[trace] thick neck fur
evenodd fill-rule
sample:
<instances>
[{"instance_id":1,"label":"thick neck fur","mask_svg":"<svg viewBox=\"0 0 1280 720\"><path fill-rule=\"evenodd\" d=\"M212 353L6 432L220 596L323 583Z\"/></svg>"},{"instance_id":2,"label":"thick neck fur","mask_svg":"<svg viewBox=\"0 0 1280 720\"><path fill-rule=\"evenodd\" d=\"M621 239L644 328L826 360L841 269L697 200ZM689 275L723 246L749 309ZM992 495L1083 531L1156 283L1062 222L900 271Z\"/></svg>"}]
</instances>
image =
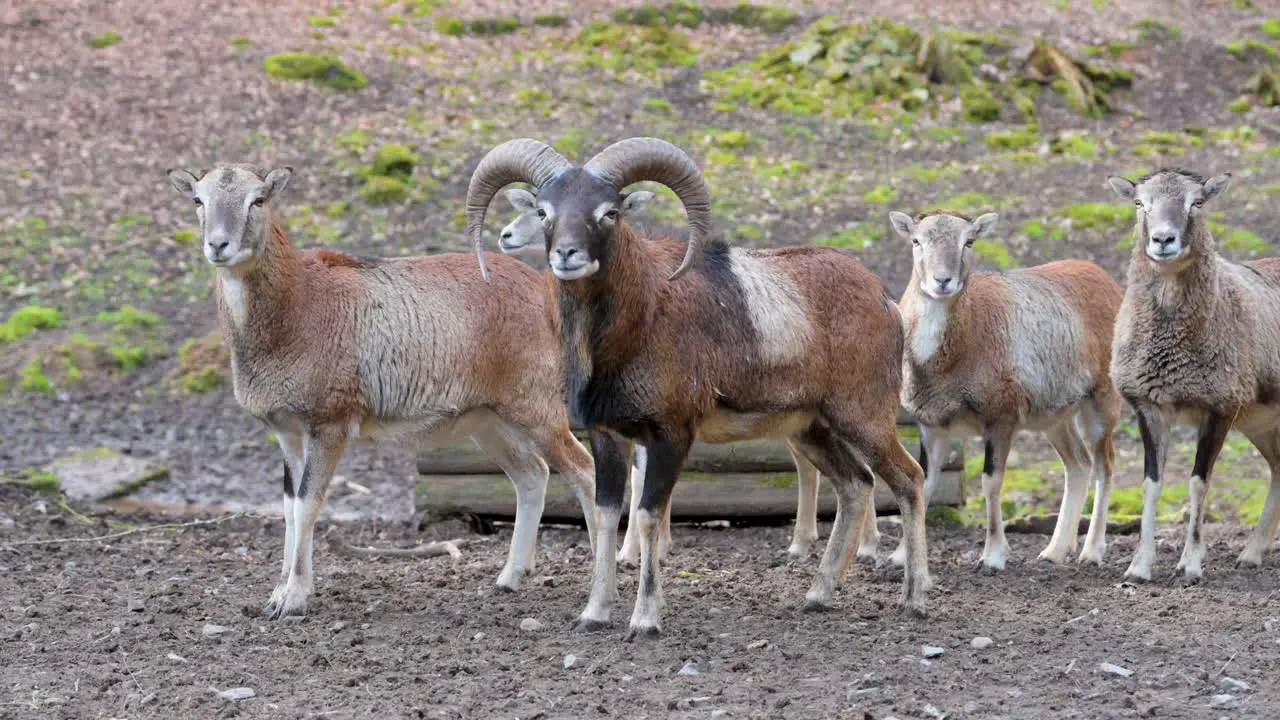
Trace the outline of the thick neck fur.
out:
<instances>
[{"instance_id":1,"label":"thick neck fur","mask_svg":"<svg viewBox=\"0 0 1280 720\"><path fill-rule=\"evenodd\" d=\"M297 307L299 288L299 257L283 229L273 219L262 251L255 256L250 267L242 270L218 267L216 284L220 322L234 352L240 354L269 350L286 341L283 333L294 325L287 319L293 308Z\"/></svg>"},{"instance_id":2,"label":"thick neck fur","mask_svg":"<svg viewBox=\"0 0 1280 720\"><path fill-rule=\"evenodd\" d=\"M918 273L914 271L900 302L907 341L904 353L914 367L946 367L954 363L964 352L968 337L971 333L971 297L968 285L977 279L977 274L971 275L962 291L948 300L937 300L921 291Z\"/></svg>"}]
</instances>

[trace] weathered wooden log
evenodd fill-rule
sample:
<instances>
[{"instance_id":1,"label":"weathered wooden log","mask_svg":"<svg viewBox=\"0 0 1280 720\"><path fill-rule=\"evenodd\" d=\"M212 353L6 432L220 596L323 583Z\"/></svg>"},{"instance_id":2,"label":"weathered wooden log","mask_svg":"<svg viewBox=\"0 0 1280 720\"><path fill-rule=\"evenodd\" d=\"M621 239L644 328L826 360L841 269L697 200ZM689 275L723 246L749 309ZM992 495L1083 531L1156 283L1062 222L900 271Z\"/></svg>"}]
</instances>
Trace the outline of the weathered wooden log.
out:
<instances>
[{"instance_id":1,"label":"weathered wooden log","mask_svg":"<svg viewBox=\"0 0 1280 720\"><path fill-rule=\"evenodd\" d=\"M697 522L711 520L785 521L795 519L797 499L795 472L777 473L685 473L673 491L672 517L675 522ZM504 474L456 475L424 475L419 479L416 506L438 515L470 514L499 519L514 518L515 502L514 487ZM543 518L547 522L581 522L582 515L579 503L566 484L554 476L548 486ZM963 504L962 471L951 470L943 473L930 505L956 505ZM836 500L825 479L820 484L818 514L821 519L832 519L836 509ZM897 513L898 505L884 483L877 480L875 498L877 512L882 514ZM627 515L628 503L623 503L623 516Z\"/></svg>"}]
</instances>

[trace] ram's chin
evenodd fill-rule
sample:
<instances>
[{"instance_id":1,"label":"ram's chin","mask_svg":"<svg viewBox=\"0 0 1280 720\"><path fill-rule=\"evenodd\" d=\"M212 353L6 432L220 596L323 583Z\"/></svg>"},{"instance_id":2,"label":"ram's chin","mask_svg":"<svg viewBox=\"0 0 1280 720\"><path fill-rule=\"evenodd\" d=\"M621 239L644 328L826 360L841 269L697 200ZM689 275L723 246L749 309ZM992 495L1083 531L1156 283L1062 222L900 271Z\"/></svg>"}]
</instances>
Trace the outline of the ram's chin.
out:
<instances>
[{"instance_id":1,"label":"ram's chin","mask_svg":"<svg viewBox=\"0 0 1280 720\"><path fill-rule=\"evenodd\" d=\"M593 260L583 265L567 269L554 266L551 268L553 273L558 279L567 281L585 278L595 274L599 269L599 260Z\"/></svg>"}]
</instances>

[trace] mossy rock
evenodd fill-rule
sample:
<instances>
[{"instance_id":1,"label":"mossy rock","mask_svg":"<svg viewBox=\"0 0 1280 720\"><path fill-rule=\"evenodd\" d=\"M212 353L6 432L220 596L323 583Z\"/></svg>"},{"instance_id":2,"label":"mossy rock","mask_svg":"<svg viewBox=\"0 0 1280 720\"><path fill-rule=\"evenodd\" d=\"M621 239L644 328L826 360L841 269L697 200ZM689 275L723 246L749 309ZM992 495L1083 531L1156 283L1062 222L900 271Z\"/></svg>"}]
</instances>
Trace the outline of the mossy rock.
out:
<instances>
[{"instance_id":1,"label":"mossy rock","mask_svg":"<svg viewBox=\"0 0 1280 720\"><path fill-rule=\"evenodd\" d=\"M395 144L387 144L379 147L372 160L370 168L372 175L393 178L403 181L408 181L420 159L413 151L403 145Z\"/></svg>"},{"instance_id":2,"label":"mossy rock","mask_svg":"<svg viewBox=\"0 0 1280 720\"><path fill-rule=\"evenodd\" d=\"M410 186L403 181L394 177L374 175L368 178L358 191L358 196L363 200L371 204L390 204L402 202L410 198L412 194Z\"/></svg>"},{"instance_id":3,"label":"mossy rock","mask_svg":"<svg viewBox=\"0 0 1280 720\"><path fill-rule=\"evenodd\" d=\"M787 8L768 5L759 5L748 3L740 3L729 11L728 22L743 27L757 28L766 32L775 33L784 30L797 22L799 17L797 13ZM717 14L713 9L712 14Z\"/></svg>"},{"instance_id":4,"label":"mossy rock","mask_svg":"<svg viewBox=\"0 0 1280 720\"><path fill-rule=\"evenodd\" d=\"M957 529L965 526L964 517L959 509L948 506L934 506L927 509L925 517L927 526L940 529Z\"/></svg>"},{"instance_id":5,"label":"mossy rock","mask_svg":"<svg viewBox=\"0 0 1280 720\"><path fill-rule=\"evenodd\" d=\"M287 52L273 55L264 60L264 67L269 74L285 79L309 81L334 90L354 90L364 88L368 83L367 78L361 73L348 67L335 57L302 52Z\"/></svg>"}]
</instances>

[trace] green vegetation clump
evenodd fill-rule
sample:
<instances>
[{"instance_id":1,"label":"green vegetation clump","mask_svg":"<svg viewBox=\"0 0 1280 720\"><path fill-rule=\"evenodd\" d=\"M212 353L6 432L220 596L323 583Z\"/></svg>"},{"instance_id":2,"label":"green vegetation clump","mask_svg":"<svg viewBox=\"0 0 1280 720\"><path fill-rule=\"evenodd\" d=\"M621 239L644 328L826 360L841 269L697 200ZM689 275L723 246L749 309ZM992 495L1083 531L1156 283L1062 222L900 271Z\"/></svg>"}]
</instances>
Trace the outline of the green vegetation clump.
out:
<instances>
[{"instance_id":1,"label":"green vegetation clump","mask_svg":"<svg viewBox=\"0 0 1280 720\"><path fill-rule=\"evenodd\" d=\"M1248 113L1252 108L1252 100L1247 96L1241 96L1227 105L1226 109L1231 112L1238 113Z\"/></svg>"},{"instance_id":2,"label":"green vegetation clump","mask_svg":"<svg viewBox=\"0 0 1280 720\"><path fill-rule=\"evenodd\" d=\"M1138 31L1140 39L1145 42L1162 43L1180 40L1182 33L1181 29L1174 25L1150 17L1139 20L1134 26Z\"/></svg>"},{"instance_id":3,"label":"green vegetation clump","mask_svg":"<svg viewBox=\"0 0 1280 720\"><path fill-rule=\"evenodd\" d=\"M368 83L367 78L359 72L346 66L339 60L331 56L302 52L287 52L273 55L264 60L264 66L267 72L276 77L291 80L307 80L334 90L355 90L365 87Z\"/></svg>"},{"instance_id":4,"label":"green vegetation clump","mask_svg":"<svg viewBox=\"0 0 1280 720\"><path fill-rule=\"evenodd\" d=\"M1280 51L1270 44L1251 39L1226 42L1223 47L1240 61L1247 63L1261 63L1280 59Z\"/></svg>"},{"instance_id":5,"label":"green vegetation clump","mask_svg":"<svg viewBox=\"0 0 1280 720\"><path fill-rule=\"evenodd\" d=\"M831 234L817 238L814 242L819 245L842 248L865 249L884 237L887 232L884 227L868 222L862 222Z\"/></svg>"},{"instance_id":6,"label":"green vegetation clump","mask_svg":"<svg viewBox=\"0 0 1280 720\"><path fill-rule=\"evenodd\" d=\"M728 24L761 29L767 32L779 32L797 21L798 14L786 8L748 3L741 3L731 8L704 8L699 4L685 0L676 0L664 5L650 3L619 9L614 12L613 18L617 23L653 27L658 26L669 27L682 26L694 29L703 23Z\"/></svg>"},{"instance_id":7,"label":"green vegetation clump","mask_svg":"<svg viewBox=\"0 0 1280 720\"><path fill-rule=\"evenodd\" d=\"M466 23L460 18L449 16L438 16L434 21L433 26L436 31L443 34L451 36L460 36L465 34L467 29Z\"/></svg>"},{"instance_id":8,"label":"green vegetation clump","mask_svg":"<svg viewBox=\"0 0 1280 720\"><path fill-rule=\"evenodd\" d=\"M926 512L926 523L931 527L946 529L952 529L959 528L964 526L964 518L962 514L958 509L948 506L936 506L928 508Z\"/></svg>"},{"instance_id":9,"label":"green vegetation clump","mask_svg":"<svg viewBox=\"0 0 1280 720\"><path fill-rule=\"evenodd\" d=\"M334 27L337 25L337 21L334 17L312 15L308 17L308 22L311 26L319 28L325 28Z\"/></svg>"},{"instance_id":10,"label":"green vegetation clump","mask_svg":"<svg viewBox=\"0 0 1280 720\"><path fill-rule=\"evenodd\" d=\"M22 369L20 373L20 387L24 390L29 392L52 393L54 389L52 383L44 373L42 360L38 357L28 362Z\"/></svg>"},{"instance_id":11,"label":"green vegetation clump","mask_svg":"<svg viewBox=\"0 0 1280 720\"><path fill-rule=\"evenodd\" d=\"M669 114L673 109L672 104L664 98L653 97L645 99L643 103L644 109L654 113Z\"/></svg>"},{"instance_id":12,"label":"green vegetation clump","mask_svg":"<svg viewBox=\"0 0 1280 720\"><path fill-rule=\"evenodd\" d=\"M1263 32L1280 41L1280 19L1270 18L1260 24L1259 29Z\"/></svg>"},{"instance_id":13,"label":"green vegetation clump","mask_svg":"<svg viewBox=\"0 0 1280 720\"><path fill-rule=\"evenodd\" d=\"M536 15L533 20L534 25L541 27L559 27L564 26L568 22L567 18L561 15L553 14Z\"/></svg>"},{"instance_id":14,"label":"green vegetation clump","mask_svg":"<svg viewBox=\"0 0 1280 720\"><path fill-rule=\"evenodd\" d=\"M197 241L198 236L195 230L189 228L185 228L173 232L172 239L178 244L184 246L189 246Z\"/></svg>"},{"instance_id":15,"label":"green vegetation clump","mask_svg":"<svg viewBox=\"0 0 1280 720\"><path fill-rule=\"evenodd\" d=\"M1248 80L1245 89L1257 98L1259 103L1265 107L1272 107L1280 105L1280 66L1261 69Z\"/></svg>"},{"instance_id":16,"label":"green vegetation clump","mask_svg":"<svg viewBox=\"0 0 1280 720\"><path fill-rule=\"evenodd\" d=\"M975 123L993 122L999 120L1002 106L1000 102L990 90L984 86L978 85L963 87L960 93L964 118Z\"/></svg>"},{"instance_id":17,"label":"green vegetation clump","mask_svg":"<svg viewBox=\"0 0 1280 720\"><path fill-rule=\"evenodd\" d=\"M149 312L140 310L133 306L128 304L120 306L116 311L103 311L98 313L97 320L112 325L119 329L124 330L155 327L163 324L163 320L159 315Z\"/></svg>"},{"instance_id":18,"label":"green vegetation clump","mask_svg":"<svg viewBox=\"0 0 1280 720\"><path fill-rule=\"evenodd\" d=\"M229 369L230 357L220 332L214 332L202 337L189 339L179 348L177 365L167 379L169 387L188 393L204 393L221 386Z\"/></svg>"},{"instance_id":19,"label":"green vegetation clump","mask_svg":"<svg viewBox=\"0 0 1280 720\"><path fill-rule=\"evenodd\" d=\"M755 142L751 135L743 131L737 130L713 130L708 131L704 138L705 142L711 146L725 150L744 150L750 148Z\"/></svg>"},{"instance_id":20,"label":"green vegetation clump","mask_svg":"<svg viewBox=\"0 0 1280 720\"><path fill-rule=\"evenodd\" d=\"M579 63L586 67L596 67L613 71L636 69L652 72L666 66L692 66L698 61L686 35L678 30L659 25L636 27L619 24L592 22L583 29L572 42L572 48L585 53Z\"/></svg>"},{"instance_id":21,"label":"green vegetation clump","mask_svg":"<svg viewBox=\"0 0 1280 720\"><path fill-rule=\"evenodd\" d=\"M757 28L771 33L782 31L797 21L798 15L793 11L786 8L767 5L759 5L748 3L740 3L731 10L728 17L728 22L739 26ZM717 11L712 11L713 19Z\"/></svg>"},{"instance_id":22,"label":"green vegetation clump","mask_svg":"<svg viewBox=\"0 0 1280 720\"><path fill-rule=\"evenodd\" d=\"M233 47L238 50L242 50L246 48L251 44L251 40L248 36L242 35L236 35L231 38L230 42Z\"/></svg>"},{"instance_id":23,"label":"green vegetation clump","mask_svg":"<svg viewBox=\"0 0 1280 720\"><path fill-rule=\"evenodd\" d=\"M520 21L515 17L498 17L490 19L479 19L471 21L469 28L473 34L509 34L514 32L520 28Z\"/></svg>"},{"instance_id":24,"label":"green vegetation clump","mask_svg":"<svg viewBox=\"0 0 1280 720\"><path fill-rule=\"evenodd\" d=\"M408 199L411 195L410 187L402 181L392 177L372 176L361 186L357 193L358 197L371 204L389 204L401 202Z\"/></svg>"},{"instance_id":25,"label":"green vegetation clump","mask_svg":"<svg viewBox=\"0 0 1280 720\"><path fill-rule=\"evenodd\" d=\"M1081 134L1070 134L1058 137L1049 144L1051 152L1075 158L1086 159L1094 159L1098 153L1098 144L1085 135Z\"/></svg>"},{"instance_id":26,"label":"green vegetation clump","mask_svg":"<svg viewBox=\"0 0 1280 720\"><path fill-rule=\"evenodd\" d=\"M117 32L113 30L109 30L99 35L92 37L89 42L89 46L95 49L103 49L119 43L123 40L122 36Z\"/></svg>"},{"instance_id":27,"label":"green vegetation clump","mask_svg":"<svg viewBox=\"0 0 1280 720\"><path fill-rule=\"evenodd\" d=\"M64 323L63 317L57 309L34 305L27 305L13 312L5 322L0 324L0 343L14 342L36 331L61 327Z\"/></svg>"},{"instance_id":28,"label":"green vegetation clump","mask_svg":"<svg viewBox=\"0 0 1280 720\"><path fill-rule=\"evenodd\" d=\"M879 185L864 194L863 198L866 202L877 205L887 205L895 201L898 197L898 193L895 189L888 185Z\"/></svg>"},{"instance_id":29,"label":"green vegetation clump","mask_svg":"<svg viewBox=\"0 0 1280 720\"><path fill-rule=\"evenodd\" d=\"M1109 94L1114 91L1131 88L1134 77L1132 72L1121 68L1081 61L1071 57L1058 48L1044 41L1037 40L1023 67L1023 76L1042 85L1047 85L1064 98L1068 105L1085 116L1095 118L1103 116L1110 108Z\"/></svg>"},{"instance_id":30,"label":"green vegetation clump","mask_svg":"<svg viewBox=\"0 0 1280 720\"><path fill-rule=\"evenodd\" d=\"M416 154L405 146L397 144L387 144L379 147L374 156L370 168L373 175L395 178L405 182L412 176L415 165L421 160Z\"/></svg>"},{"instance_id":31,"label":"green vegetation clump","mask_svg":"<svg viewBox=\"0 0 1280 720\"><path fill-rule=\"evenodd\" d=\"M988 134L984 139L987 145L995 149L1010 150L1020 150L1039 145L1040 139L1037 126L1030 125L1020 129L994 132Z\"/></svg>"},{"instance_id":32,"label":"green vegetation clump","mask_svg":"<svg viewBox=\"0 0 1280 720\"><path fill-rule=\"evenodd\" d=\"M1268 243L1255 233L1243 229L1230 227L1218 222L1210 220L1208 226L1221 247L1229 251L1238 252L1260 253L1268 250Z\"/></svg>"},{"instance_id":33,"label":"green vegetation clump","mask_svg":"<svg viewBox=\"0 0 1280 720\"><path fill-rule=\"evenodd\" d=\"M974 253L980 262L997 267L1001 270L1007 270L1017 265L1006 247L999 241L984 238L976 241L973 246Z\"/></svg>"},{"instance_id":34,"label":"green vegetation clump","mask_svg":"<svg viewBox=\"0 0 1280 720\"><path fill-rule=\"evenodd\" d=\"M830 16L816 22L801 38L764 52L749 61L704 76L708 88L723 99L795 114L849 115L879 106L897 106L911 111L973 83L979 65L1008 66L1008 43L991 34L981 35L951 31L927 34L880 17L861 24L842 24ZM990 115L989 106L977 111L981 115Z\"/></svg>"},{"instance_id":35,"label":"green vegetation clump","mask_svg":"<svg viewBox=\"0 0 1280 720\"><path fill-rule=\"evenodd\" d=\"M1131 203L1122 205L1100 202L1082 202L1055 210L1054 215L1070 221L1072 227L1079 229L1107 229L1122 228L1133 224L1135 217L1135 210Z\"/></svg>"}]
</instances>

